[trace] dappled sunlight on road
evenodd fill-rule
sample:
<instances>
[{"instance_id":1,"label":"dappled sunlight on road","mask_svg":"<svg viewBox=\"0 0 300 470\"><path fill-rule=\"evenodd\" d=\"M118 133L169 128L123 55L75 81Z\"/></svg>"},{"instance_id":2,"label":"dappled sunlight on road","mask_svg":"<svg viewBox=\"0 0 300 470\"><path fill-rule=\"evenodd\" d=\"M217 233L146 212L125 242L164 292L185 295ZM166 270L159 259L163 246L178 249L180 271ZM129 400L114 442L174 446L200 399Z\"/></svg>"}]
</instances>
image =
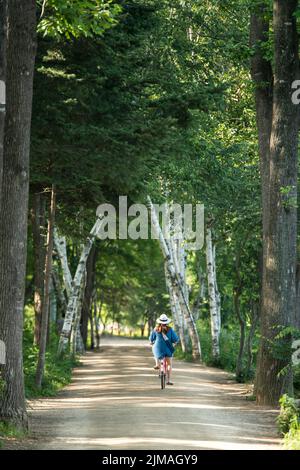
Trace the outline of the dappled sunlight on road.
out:
<instances>
[{"instance_id":1,"label":"dappled sunlight on road","mask_svg":"<svg viewBox=\"0 0 300 470\"><path fill-rule=\"evenodd\" d=\"M57 448L65 448L66 444L71 449L80 449L84 448L99 449L144 449L151 450L155 449L174 450L188 449L209 450L274 450L278 449L276 441L268 440L253 443L249 442L248 443L225 441L218 441L202 440L161 438L126 437L110 438L86 438L82 437L74 438L67 437L57 438Z\"/></svg>"}]
</instances>

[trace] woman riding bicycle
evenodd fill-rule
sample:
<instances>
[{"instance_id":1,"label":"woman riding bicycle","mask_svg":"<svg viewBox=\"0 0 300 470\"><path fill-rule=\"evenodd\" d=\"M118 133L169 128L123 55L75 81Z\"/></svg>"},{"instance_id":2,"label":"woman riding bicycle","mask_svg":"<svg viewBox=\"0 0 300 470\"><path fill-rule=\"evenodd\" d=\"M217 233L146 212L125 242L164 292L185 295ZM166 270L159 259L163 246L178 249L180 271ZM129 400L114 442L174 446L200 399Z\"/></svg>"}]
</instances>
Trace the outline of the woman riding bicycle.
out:
<instances>
[{"instance_id":1,"label":"woman riding bicycle","mask_svg":"<svg viewBox=\"0 0 300 470\"><path fill-rule=\"evenodd\" d=\"M159 361L165 357L167 364L167 385L172 385L174 384L170 381L172 369L172 358L174 351L173 344L177 344L179 340L178 336L172 328L168 326L171 322L171 321L164 313L157 319L156 324L157 322L156 328L152 332L149 338L150 343L153 347L153 354L156 360L156 365L153 369L159 369Z\"/></svg>"}]
</instances>

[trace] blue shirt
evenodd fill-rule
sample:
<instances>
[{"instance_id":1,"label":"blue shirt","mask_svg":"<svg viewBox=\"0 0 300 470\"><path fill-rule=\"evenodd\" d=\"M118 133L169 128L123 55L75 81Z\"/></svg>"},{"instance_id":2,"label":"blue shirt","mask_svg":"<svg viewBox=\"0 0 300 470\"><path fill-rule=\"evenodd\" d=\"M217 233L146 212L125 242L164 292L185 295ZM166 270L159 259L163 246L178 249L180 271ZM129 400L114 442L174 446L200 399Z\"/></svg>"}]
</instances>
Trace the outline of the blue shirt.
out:
<instances>
[{"instance_id":1,"label":"blue shirt","mask_svg":"<svg viewBox=\"0 0 300 470\"><path fill-rule=\"evenodd\" d=\"M154 344L153 349L153 353L156 359L161 359L166 356L167 357L172 357L173 355L171 344L173 343L177 343L179 340L178 336L172 328L171 328L167 331L166 336L168 337L169 341L165 341L162 335L163 334L158 332L154 330L153 330L149 338L150 342ZM170 345L170 348L167 346Z\"/></svg>"}]
</instances>

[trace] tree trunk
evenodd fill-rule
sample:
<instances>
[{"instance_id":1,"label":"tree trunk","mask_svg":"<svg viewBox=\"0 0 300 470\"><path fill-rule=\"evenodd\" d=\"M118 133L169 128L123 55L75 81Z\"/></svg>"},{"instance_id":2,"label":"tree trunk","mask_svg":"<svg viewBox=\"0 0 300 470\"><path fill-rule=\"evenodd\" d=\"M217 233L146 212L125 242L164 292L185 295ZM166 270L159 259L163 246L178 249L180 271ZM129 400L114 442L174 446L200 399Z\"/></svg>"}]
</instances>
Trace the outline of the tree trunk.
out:
<instances>
[{"instance_id":1,"label":"tree trunk","mask_svg":"<svg viewBox=\"0 0 300 470\"><path fill-rule=\"evenodd\" d=\"M35 345L39 345L41 324L42 306L44 283L45 252L45 229L46 219L45 215L46 207L44 196L40 193L35 193L33 196L33 205L31 214L33 241L34 263L34 307L35 317L34 340Z\"/></svg>"},{"instance_id":2,"label":"tree trunk","mask_svg":"<svg viewBox=\"0 0 300 470\"><path fill-rule=\"evenodd\" d=\"M95 346L95 333L94 316L94 304L92 301L92 303L89 316L90 326L90 339L91 347L90 345L91 350L94 350Z\"/></svg>"},{"instance_id":3,"label":"tree trunk","mask_svg":"<svg viewBox=\"0 0 300 470\"><path fill-rule=\"evenodd\" d=\"M296 276L296 301L295 318L294 323L295 327L299 329L300 331L300 263L297 263Z\"/></svg>"},{"instance_id":4,"label":"tree trunk","mask_svg":"<svg viewBox=\"0 0 300 470\"><path fill-rule=\"evenodd\" d=\"M50 284L50 301L49 316L50 324L55 324L57 320L57 299L56 292L53 280L53 275L51 275Z\"/></svg>"},{"instance_id":5,"label":"tree trunk","mask_svg":"<svg viewBox=\"0 0 300 470\"><path fill-rule=\"evenodd\" d=\"M81 255L74 278L72 284L72 289L68 304L66 315L64 320L64 324L61 332L60 339L58 347L58 354L59 356L65 351L68 344L71 333L73 322L75 318L77 311L79 299L81 294L82 282L85 272L87 259L98 232L102 224L102 220L98 218L90 233L87 238L86 243L82 251Z\"/></svg>"},{"instance_id":6,"label":"tree trunk","mask_svg":"<svg viewBox=\"0 0 300 470\"><path fill-rule=\"evenodd\" d=\"M184 353L187 352L188 346L187 348L186 338L184 330L184 326L183 321L182 314L180 310L179 300L178 300L177 296L172 288L172 284L167 267L166 261L165 264L165 276L167 288L169 295L172 314L174 319L175 329L177 330L180 340L182 350Z\"/></svg>"},{"instance_id":7,"label":"tree trunk","mask_svg":"<svg viewBox=\"0 0 300 470\"><path fill-rule=\"evenodd\" d=\"M176 232L176 240L173 235L169 242L170 249L172 253L173 259L175 261L182 284L183 285L184 295L189 306L189 287L186 281L186 254L183 237L181 232L175 228ZM185 339L185 346L187 352L190 344L188 328L185 316L181 314L180 309L180 300L177 296L177 302L176 302L179 306L179 318L181 326L183 330L184 335ZM194 321L193 312L194 311L190 311Z\"/></svg>"},{"instance_id":8,"label":"tree trunk","mask_svg":"<svg viewBox=\"0 0 300 470\"><path fill-rule=\"evenodd\" d=\"M27 418L24 397L22 346L23 315L26 265L29 165L30 133L34 64L36 45L36 13L34 0L10 0L7 5L9 26L7 35L6 102L5 130L3 156L3 175L0 214L0 337L6 346L6 364L1 366L1 374L6 384L5 393L0 405L0 418L17 424L26 426Z\"/></svg>"},{"instance_id":9,"label":"tree trunk","mask_svg":"<svg viewBox=\"0 0 300 470\"><path fill-rule=\"evenodd\" d=\"M59 236L57 231L55 228L54 233L54 242L57 253L61 263L61 265L63 276L64 283L67 296L67 300L69 301L71 295L72 289L72 276L70 271L69 266L67 255L67 253L66 238L62 236Z\"/></svg>"},{"instance_id":10,"label":"tree trunk","mask_svg":"<svg viewBox=\"0 0 300 470\"><path fill-rule=\"evenodd\" d=\"M266 44L269 39L269 31L270 27L268 18L268 12L269 6L266 1L260 1L252 10L250 26L250 45L253 49L253 53L251 61L251 74L255 87L256 118L258 133L258 147L260 159L261 187L263 226L263 239L265 244L267 222L269 214L269 189L270 167L270 142L272 123L273 95L273 75L271 61L265 58L266 54L265 52Z\"/></svg>"},{"instance_id":11,"label":"tree trunk","mask_svg":"<svg viewBox=\"0 0 300 470\"><path fill-rule=\"evenodd\" d=\"M100 317L102 305L100 305L100 312L98 317L97 307L97 298L95 294L94 305L94 322L95 326L96 344L96 348L99 349L100 345L100 322L99 324L100 319L99 316Z\"/></svg>"},{"instance_id":12,"label":"tree trunk","mask_svg":"<svg viewBox=\"0 0 300 470\"><path fill-rule=\"evenodd\" d=\"M282 327L292 325L295 315L296 285L295 287L297 215L296 211L297 183L298 108L291 101L291 84L298 76L298 39L295 14L298 4L298 0L292 0L288 2L281 0L274 0L273 26L275 39L273 112L270 145L270 165L269 184L265 190L269 201L268 214L263 222L264 228L264 255L261 322L261 341L256 380L256 395L258 403L264 405L277 405L281 395L285 393L292 393L292 374L278 374L290 361L290 357L275 358L270 347L270 342L279 331L273 328L277 326Z\"/></svg>"},{"instance_id":13,"label":"tree trunk","mask_svg":"<svg viewBox=\"0 0 300 470\"><path fill-rule=\"evenodd\" d=\"M186 322L191 340L192 346L192 355L195 360L201 360L201 350L198 332L187 300L185 294L185 289L179 273L176 269L168 241L165 239L162 231L153 205L149 196L148 198L148 202L151 213L151 222L158 238L163 256L166 263L170 278L172 287L178 296L180 303L182 312Z\"/></svg>"},{"instance_id":14,"label":"tree trunk","mask_svg":"<svg viewBox=\"0 0 300 470\"><path fill-rule=\"evenodd\" d=\"M198 279L199 289L193 307L193 315L196 321L200 318L200 312L201 306L204 300L206 291L206 278L204 274L200 265L199 264L198 273L197 275Z\"/></svg>"},{"instance_id":15,"label":"tree trunk","mask_svg":"<svg viewBox=\"0 0 300 470\"><path fill-rule=\"evenodd\" d=\"M80 329L80 320L81 318L83 301L86 282L86 270L81 281L81 285L78 299L77 304L77 310L74 317L74 322L73 327L71 333L71 349L73 357L75 357L77 353L82 354L84 353L85 349Z\"/></svg>"},{"instance_id":16,"label":"tree trunk","mask_svg":"<svg viewBox=\"0 0 300 470\"><path fill-rule=\"evenodd\" d=\"M258 312L258 306L256 302L252 301L251 304L251 322L250 329L248 335L246 344L247 358L247 362L246 366L245 373L246 378L250 378L250 371L252 366L253 360L253 358L252 345L259 317Z\"/></svg>"},{"instance_id":17,"label":"tree trunk","mask_svg":"<svg viewBox=\"0 0 300 470\"><path fill-rule=\"evenodd\" d=\"M234 310L240 325L240 339L239 350L237 359L236 364L236 378L241 381L243 369L242 364L245 346L246 332L246 321L242 314L240 304L240 298L243 291L243 281L241 275L240 269L241 261L241 249L239 246L236 250L235 264L235 268L236 280L233 289L233 296Z\"/></svg>"},{"instance_id":18,"label":"tree trunk","mask_svg":"<svg viewBox=\"0 0 300 470\"><path fill-rule=\"evenodd\" d=\"M218 360L220 355L220 347L219 343L220 335L221 324L220 320L219 301L219 296L217 288L216 276L215 257L215 251L213 248L212 235L212 231L210 226L208 226L206 232L206 252L207 272L208 288L209 300L210 312L211 326L212 348L212 355L214 360Z\"/></svg>"},{"instance_id":19,"label":"tree trunk","mask_svg":"<svg viewBox=\"0 0 300 470\"><path fill-rule=\"evenodd\" d=\"M95 270L98 251L97 246L93 245L90 252L87 262L86 268L87 274L87 278L83 301L82 312L81 333L85 349L87 346L88 322L91 316L92 296L94 291L95 277Z\"/></svg>"},{"instance_id":20,"label":"tree trunk","mask_svg":"<svg viewBox=\"0 0 300 470\"><path fill-rule=\"evenodd\" d=\"M52 275L53 285L56 293L56 297L58 302L57 321L58 321L65 316L67 305L65 296L62 288L57 270L53 266Z\"/></svg>"},{"instance_id":21,"label":"tree trunk","mask_svg":"<svg viewBox=\"0 0 300 470\"><path fill-rule=\"evenodd\" d=\"M263 284L263 278L265 271L265 261L266 263L265 249L267 241L266 234L266 228L268 224L269 208L269 189L270 167L270 143L272 123L273 103L273 74L271 60L267 59L265 52L269 39L270 25L268 17L268 13L269 5L263 0L252 7L250 26L250 45L253 50L251 61L251 75L255 88L256 119L258 135L258 147L260 162L261 195L262 209L262 229L263 247L261 257L261 275L260 279L261 285L261 291L260 310L262 310ZM256 396L256 380L254 386L254 393ZM258 355L258 366L259 362L260 353Z\"/></svg>"},{"instance_id":22,"label":"tree trunk","mask_svg":"<svg viewBox=\"0 0 300 470\"><path fill-rule=\"evenodd\" d=\"M6 104L5 106L6 96L5 86L6 80L6 45L7 23L7 0L0 0L0 205L1 203L2 182L3 166L4 135L5 115Z\"/></svg>"},{"instance_id":23,"label":"tree trunk","mask_svg":"<svg viewBox=\"0 0 300 470\"><path fill-rule=\"evenodd\" d=\"M56 198L55 187L52 185L51 200L48 223L45 268L44 290L42 309L41 330L39 346L39 352L35 383L38 389L41 389L45 365L45 358L47 342L47 338L49 319L50 295L50 287L52 271L53 238L54 225L55 221Z\"/></svg>"},{"instance_id":24,"label":"tree trunk","mask_svg":"<svg viewBox=\"0 0 300 470\"><path fill-rule=\"evenodd\" d=\"M244 352L245 345L246 329L246 322L242 315L240 308L240 302L241 288L239 287L235 289L234 288L233 296L235 313L238 319L240 326L240 339L239 350L237 359L236 364L236 376L237 380L241 380L243 370L242 363Z\"/></svg>"}]
</instances>

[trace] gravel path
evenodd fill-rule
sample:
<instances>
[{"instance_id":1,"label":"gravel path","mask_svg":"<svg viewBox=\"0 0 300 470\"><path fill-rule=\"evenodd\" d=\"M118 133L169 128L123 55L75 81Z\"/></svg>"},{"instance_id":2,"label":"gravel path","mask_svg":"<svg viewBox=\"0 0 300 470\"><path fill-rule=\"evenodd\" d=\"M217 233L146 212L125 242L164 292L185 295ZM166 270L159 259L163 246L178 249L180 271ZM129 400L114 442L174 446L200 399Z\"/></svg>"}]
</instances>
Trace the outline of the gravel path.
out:
<instances>
[{"instance_id":1,"label":"gravel path","mask_svg":"<svg viewBox=\"0 0 300 470\"><path fill-rule=\"evenodd\" d=\"M228 373L217 369L174 360L173 386L160 391L157 375L152 368L153 364L152 354L147 341L119 338L103 339L100 352L88 352L82 359L82 365L74 370L73 381L54 398L35 400L29 403L31 437L20 441L9 441L4 448L21 449L153 449L161 450L194 449L272 450L280 448L280 442L276 430L275 420L277 412L271 409L259 407L245 399L246 387L235 383Z\"/></svg>"}]
</instances>

